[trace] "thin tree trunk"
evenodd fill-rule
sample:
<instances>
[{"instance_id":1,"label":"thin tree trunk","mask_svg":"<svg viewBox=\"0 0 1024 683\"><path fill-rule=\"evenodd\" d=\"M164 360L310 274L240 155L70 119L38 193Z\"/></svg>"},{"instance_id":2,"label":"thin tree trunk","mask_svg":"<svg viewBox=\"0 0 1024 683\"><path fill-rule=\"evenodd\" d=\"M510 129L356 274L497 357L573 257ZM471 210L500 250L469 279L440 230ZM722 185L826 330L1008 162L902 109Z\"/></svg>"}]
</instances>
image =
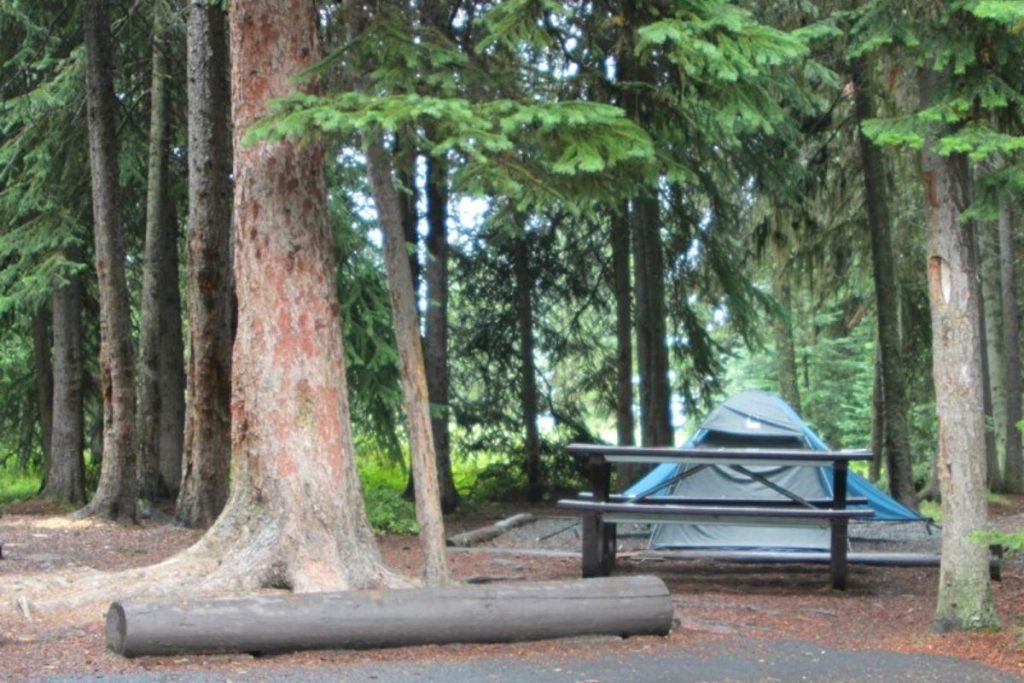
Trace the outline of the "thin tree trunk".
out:
<instances>
[{"instance_id":1,"label":"thin tree trunk","mask_svg":"<svg viewBox=\"0 0 1024 683\"><path fill-rule=\"evenodd\" d=\"M50 327L49 323L50 315L49 307L44 304L39 306L33 316L32 326L33 332L33 349L41 441L44 463L44 479L43 486L45 487L45 474L50 470L52 448L54 384L54 377L51 359Z\"/></svg>"},{"instance_id":2,"label":"thin tree trunk","mask_svg":"<svg viewBox=\"0 0 1024 683\"><path fill-rule=\"evenodd\" d=\"M99 285L100 309L100 384L103 407L104 454L98 488L92 501L78 512L79 516L97 515L132 522L136 520L138 488L134 415L135 391L129 296L124 271L125 251L118 182L117 142L115 132L116 103L113 84L113 49L107 1L103 0L88 0L86 4L84 30L86 53L86 97L95 240L95 262Z\"/></svg>"},{"instance_id":3,"label":"thin tree trunk","mask_svg":"<svg viewBox=\"0 0 1024 683\"><path fill-rule=\"evenodd\" d=\"M416 511L425 558L424 577L428 584L436 585L451 581L447 563L443 522L424 362L420 339L419 319L402 221L401 199L393 183L390 162L380 138L372 138L366 145L367 170L384 238L385 257L396 342L399 356L403 394L408 423L411 456L415 487Z\"/></svg>"},{"instance_id":4,"label":"thin tree trunk","mask_svg":"<svg viewBox=\"0 0 1024 683\"><path fill-rule=\"evenodd\" d=\"M633 410L633 400L632 291L630 273L630 240L629 225L626 213L628 209L624 207L623 211L613 216L611 220L611 239L614 291L616 306L616 413L617 441L619 445L633 445L635 441L635 426Z\"/></svg>"},{"instance_id":5,"label":"thin tree trunk","mask_svg":"<svg viewBox=\"0 0 1024 683\"><path fill-rule=\"evenodd\" d=\"M980 298L978 304L981 321L980 332L985 424L986 481L990 491L1002 488L999 461L1000 443L1005 433L1003 422L1005 418L1005 386L1003 381L1002 342L1002 330L998 318L1001 313L999 264L996 240L980 232L993 233L987 229L991 225L987 222L975 222L972 232L976 241L975 252L978 256Z\"/></svg>"},{"instance_id":6,"label":"thin tree trunk","mask_svg":"<svg viewBox=\"0 0 1024 683\"><path fill-rule=\"evenodd\" d=\"M533 281L527 238L525 234L514 238L512 244L513 265L515 276L517 322L519 342L520 368L520 401L525 430L524 459L528 499L532 502L541 501L543 493L543 475L541 467L538 422L539 413L534 350L532 289Z\"/></svg>"},{"instance_id":7,"label":"thin tree trunk","mask_svg":"<svg viewBox=\"0 0 1024 683\"><path fill-rule=\"evenodd\" d=\"M458 504L458 493L455 487L451 460L449 422L448 308L448 255L447 222L448 214L447 169L443 161L429 159L427 163L427 182L426 186L428 233L426 238L427 254L426 272L425 361L429 399L434 413L432 424L442 512L455 511Z\"/></svg>"},{"instance_id":8,"label":"thin tree trunk","mask_svg":"<svg viewBox=\"0 0 1024 683\"><path fill-rule=\"evenodd\" d=\"M869 476L870 481L874 483L880 481L883 460L885 419L882 379L882 372L879 345L876 337L876 345L874 363L874 371L872 397L872 420L870 441L873 457L870 463Z\"/></svg>"},{"instance_id":9,"label":"thin tree trunk","mask_svg":"<svg viewBox=\"0 0 1024 683\"><path fill-rule=\"evenodd\" d=\"M671 424L671 397L668 376L668 358L665 303L664 262L660 233L660 210L656 196L645 196L634 198L634 208L631 216L634 253L637 353L640 384L641 430L642 444L646 446L672 446L673 438Z\"/></svg>"},{"instance_id":10,"label":"thin tree trunk","mask_svg":"<svg viewBox=\"0 0 1024 683\"><path fill-rule=\"evenodd\" d=\"M152 42L152 62L145 243L142 287L138 379L138 402L136 412L140 470L140 496L151 501L167 498L173 493L165 487L160 475L160 449L161 423L167 420L162 398L162 338L171 332L160 325L170 317L162 309L168 290L178 291L177 272L169 267L177 265L177 244L176 225L167 220L170 200L168 167L170 136L168 108L167 67L165 36L165 21L161 4L157 2L154 7Z\"/></svg>"},{"instance_id":11,"label":"thin tree trunk","mask_svg":"<svg viewBox=\"0 0 1024 683\"><path fill-rule=\"evenodd\" d=\"M83 451L84 440L83 381L83 333L82 328L83 290L81 274L74 274L66 285L56 290L52 297L53 323L53 363L54 379L53 416L54 424L50 456L45 477L45 485L39 496L48 500L74 505L85 504L84 466ZM69 260L76 262L82 259L78 249L68 249Z\"/></svg>"},{"instance_id":12,"label":"thin tree trunk","mask_svg":"<svg viewBox=\"0 0 1024 683\"><path fill-rule=\"evenodd\" d=\"M660 231L660 208L656 185L643 188L631 199L632 210L629 214L633 253L637 370L639 378L641 441L644 446L672 445L674 436L671 421L671 388L669 382L665 295L665 270ZM653 75L639 63L633 51L631 33L619 48L617 80L621 83L653 83ZM651 103L633 89L620 103L632 120L644 128L649 128L654 115ZM641 25L646 20L637 7L626 4L624 9L628 23L633 27Z\"/></svg>"},{"instance_id":13,"label":"thin tree trunk","mask_svg":"<svg viewBox=\"0 0 1024 683\"><path fill-rule=\"evenodd\" d=\"M231 441L230 397L231 389L231 293L233 289L231 258L231 186L230 103L228 83L228 59L224 11L217 5L195 0L189 6L188 29L189 205L187 299L190 338L183 464L176 513L179 520L191 527L211 526L227 500Z\"/></svg>"},{"instance_id":14,"label":"thin tree trunk","mask_svg":"<svg viewBox=\"0 0 1024 683\"><path fill-rule=\"evenodd\" d=\"M796 348L794 339L792 322L793 304L787 269L776 260L779 271L773 276L773 295L782 310L772 323L777 356L776 361L777 380L781 396L797 413L801 413L802 409L799 388L796 358Z\"/></svg>"},{"instance_id":15,"label":"thin tree trunk","mask_svg":"<svg viewBox=\"0 0 1024 683\"><path fill-rule=\"evenodd\" d=\"M977 258L970 224L962 225L960 216L969 203L969 177L966 159L961 155L940 156L934 151L935 139L926 137L921 160L928 234L928 282L932 323L933 365L938 423L938 476L942 499L943 525L939 589L934 626L938 631L987 628L998 626L990 585L987 547L972 538L973 534L984 529L987 521L985 474L985 428L982 410L981 352ZM923 69L920 73L921 102L926 107L944 84L942 76Z\"/></svg>"},{"instance_id":16,"label":"thin tree trunk","mask_svg":"<svg viewBox=\"0 0 1024 683\"><path fill-rule=\"evenodd\" d=\"M1005 455L1003 477L1003 488L1011 493L1024 493L1024 455L1022 455L1020 423L1022 419L1022 399L1020 345L1020 321L1018 309L1015 257L1014 206L1009 194L1002 196L1000 208L999 229L1003 346L1004 350L1006 386Z\"/></svg>"},{"instance_id":17,"label":"thin tree trunk","mask_svg":"<svg viewBox=\"0 0 1024 683\"><path fill-rule=\"evenodd\" d=\"M883 453L875 455L884 459L887 467L890 492L893 497L911 508L916 508L917 500L914 487L907 417L906 382L903 372L899 326L899 302L891 235L891 223L882 152L857 128L870 233L874 284L878 326L877 333L882 380L884 440ZM851 65L855 89L855 114L859 123L874 117L867 66L863 59L857 59Z\"/></svg>"},{"instance_id":18,"label":"thin tree trunk","mask_svg":"<svg viewBox=\"0 0 1024 683\"><path fill-rule=\"evenodd\" d=\"M161 330L159 362L161 418L159 428L159 467L161 487L169 493L172 500L176 499L180 489L184 444L186 378L184 364L184 345L182 323L182 304L179 284L178 221L173 202L166 202L164 233L174 238L168 246L166 267L167 283L160 291Z\"/></svg>"}]
</instances>

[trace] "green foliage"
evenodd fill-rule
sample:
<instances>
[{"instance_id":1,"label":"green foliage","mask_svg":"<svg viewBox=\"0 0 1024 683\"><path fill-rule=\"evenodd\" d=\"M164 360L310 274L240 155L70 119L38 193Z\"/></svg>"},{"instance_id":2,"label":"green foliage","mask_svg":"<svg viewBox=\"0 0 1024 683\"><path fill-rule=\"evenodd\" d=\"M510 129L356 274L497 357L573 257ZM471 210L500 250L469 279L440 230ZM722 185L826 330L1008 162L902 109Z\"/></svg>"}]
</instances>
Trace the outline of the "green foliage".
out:
<instances>
[{"instance_id":1,"label":"green foliage","mask_svg":"<svg viewBox=\"0 0 1024 683\"><path fill-rule=\"evenodd\" d=\"M413 503L404 499L399 491L388 487L367 487L363 489L367 516L370 526L378 533L394 533L413 534L418 533L419 528L415 520L415 512Z\"/></svg>"},{"instance_id":2,"label":"green foliage","mask_svg":"<svg viewBox=\"0 0 1024 683\"><path fill-rule=\"evenodd\" d=\"M5 504L27 500L35 496L40 488L41 480L37 473L7 464L0 466L0 504Z\"/></svg>"}]
</instances>

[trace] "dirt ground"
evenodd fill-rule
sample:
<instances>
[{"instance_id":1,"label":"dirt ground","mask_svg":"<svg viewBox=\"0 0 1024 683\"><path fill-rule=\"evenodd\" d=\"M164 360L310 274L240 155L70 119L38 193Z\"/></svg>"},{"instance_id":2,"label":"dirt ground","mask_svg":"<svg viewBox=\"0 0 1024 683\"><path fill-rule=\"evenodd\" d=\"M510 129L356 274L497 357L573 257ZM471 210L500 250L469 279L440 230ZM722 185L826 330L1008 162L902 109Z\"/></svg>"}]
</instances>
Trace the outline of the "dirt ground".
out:
<instances>
[{"instance_id":1,"label":"dirt ground","mask_svg":"<svg viewBox=\"0 0 1024 683\"><path fill-rule=\"evenodd\" d=\"M705 561L653 562L627 558L620 562L618 573L655 573L668 583L675 608L675 627L666 638L601 639L602 653L632 652L726 644L742 651L753 640L802 640L842 649L939 654L981 662L1024 678L1024 562L1015 560L1004 563L1002 581L993 584L994 597L1004 628L998 633L962 633L937 635L930 632L938 578L938 569L851 567L849 590L831 591L827 567L796 565L730 565ZM103 606L57 614L40 613L19 599L21 582L43 575L71 576L96 570L107 571L150 564L189 546L199 533L150 520L135 528L97 521L74 521L35 504L9 507L0 519L0 540L4 541L0 570L0 680L17 680L30 676L195 670L222 671L227 678L278 668L392 660L418 661L496 656L593 651L594 643L563 641L498 645L454 645L400 648L374 651L316 651L255 659L249 655L125 659L104 649ZM555 517L552 509L541 507L528 510L543 521L519 528L481 547L451 550L450 561L456 578L475 581L571 579L579 575L578 543L570 519ZM391 534L378 538L385 560L398 571L415 577L422 564L417 537ZM449 534L476 528L521 511L517 506L503 505L465 511L448 520ZM1005 530L1024 528L1023 497L992 509L993 527ZM642 539L627 539L625 543L642 544Z\"/></svg>"}]
</instances>

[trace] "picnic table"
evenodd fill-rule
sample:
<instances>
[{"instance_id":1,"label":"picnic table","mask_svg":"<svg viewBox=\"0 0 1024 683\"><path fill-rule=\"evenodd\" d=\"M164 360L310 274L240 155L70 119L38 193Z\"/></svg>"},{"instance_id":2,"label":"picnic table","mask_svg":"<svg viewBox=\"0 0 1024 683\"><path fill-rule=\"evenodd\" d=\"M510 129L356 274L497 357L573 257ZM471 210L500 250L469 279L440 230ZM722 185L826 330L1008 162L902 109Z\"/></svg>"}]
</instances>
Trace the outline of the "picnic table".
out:
<instances>
[{"instance_id":1,"label":"picnic table","mask_svg":"<svg viewBox=\"0 0 1024 683\"><path fill-rule=\"evenodd\" d=\"M822 451L797 449L644 447L571 444L567 449L572 456L584 458L588 464L591 490L580 494L575 498L558 500L558 507L580 513L582 529L582 573L584 577L607 576L614 567L616 551L616 524L621 523L678 523L814 526L831 528L829 558L832 587L845 590L847 575L848 526L851 519L869 519L875 513L869 509L849 509L847 495L847 475L850 461L871 460L872 452L865 450ZM611 494L611 476L616 464L643 465L672 463L697 467L719 466L771 488L781 496L773 500L734 498L703 498L657 495L665 486L628 496ZM832 498L809 499L800 497L757 473L761 466L832 467Z\"/></svg>"}]
</instances>

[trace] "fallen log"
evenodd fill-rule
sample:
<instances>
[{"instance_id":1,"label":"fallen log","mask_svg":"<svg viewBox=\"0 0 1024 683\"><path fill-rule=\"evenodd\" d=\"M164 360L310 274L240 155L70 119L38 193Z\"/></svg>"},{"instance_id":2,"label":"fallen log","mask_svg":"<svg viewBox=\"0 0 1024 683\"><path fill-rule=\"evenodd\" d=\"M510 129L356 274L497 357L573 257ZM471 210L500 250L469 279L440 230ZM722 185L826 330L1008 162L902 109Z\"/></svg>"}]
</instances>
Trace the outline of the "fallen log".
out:
<instances>
[{"instance_id":1,"label":"fallen log","mask_svg":"<svg viewBox=\"0 0 1024 683\"><path fill-rule=\"evenodd\" d=\"M486 526L452 536L447 541L448 547L470 547L488 541L501 535L511 529L534 520L533 515L528 513L520 513Z\"/></svg>"},{"instance_id":2,"label":"fallen log","mask_svg":"<svg viewBox=\"0 0 1024 683\"><path fill-rule=\"evenodd\" d=\"M673 610L669 593L663 581L651 575L556 582L468 586L210 599L171 603L114 602L107 612L106 628L107 648L124 656L246 652L260 654L312 649L377 648L440 643L505 642L589 635L664 635L671 629Z\"/></svg>"}]
</instances>

